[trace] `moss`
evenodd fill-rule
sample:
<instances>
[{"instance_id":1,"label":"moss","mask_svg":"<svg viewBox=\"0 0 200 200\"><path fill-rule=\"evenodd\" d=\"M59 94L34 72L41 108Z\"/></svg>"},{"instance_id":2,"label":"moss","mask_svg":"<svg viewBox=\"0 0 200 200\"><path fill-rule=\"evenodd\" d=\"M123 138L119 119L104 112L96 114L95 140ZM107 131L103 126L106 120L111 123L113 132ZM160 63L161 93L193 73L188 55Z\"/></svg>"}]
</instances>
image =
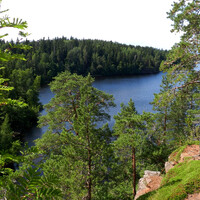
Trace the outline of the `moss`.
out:
<instances>
[{"instance_id":1,"label":"moss","mask_svg":"<svg viewBox=\"0 0 200 200\"><path fill-rule=\"evenodd\" d=\"M196 140L197 141L189 141L188 140L187 145L199 145L200 143L200 141Z\"/></svg>"},{"instance_id":2,"label":"moss","mask_svg":"<svg viewBox=\"0 0 200 200\"><path fill-rule=\"evenodd\" d=\"M188 161L194 159L191 157L186 157L185 156L184 161Z\"/></svg>"},{"instance_id":3,"label":"moss","mask_svg":"<svg viewBox=\"0 0 200 200\"><path fill-rule=\"evenodd\" d=\"M150 197L154 195L156 193L155 189L154 191L152 191L141 196L136 200L141 200L152 199Z\"/></svg>"},{"instance_id":4,"label":"moss","mask_svg":"<svg viewBox=\"0 0 200 200\"><path fill-rule=\"evenodd\" d=\"M144 195L138 198L138 200L161 200L159 199L166 200L181 200L186 198L188 194L192 194L200 191L200 161L190 160L191 161L186 161L177 165L168 172L163 179L162 184L162 185L159 189L152 192Z\"/></svg>"},{"instance_id":5,"label":"moss","mask_svg":"<svg viewBox=\"0 0 200 200\"><path fill-rule=\"evenodd\" d=\"M177 186L173 192L169 197L168 199L171 200L178 200L185 199L187 197L187 193L186 192L183 184L181 184Z\"/></svg>"},{"instance_id":6,"label":"moss","mask_svg":"<svg viewBox=\"0 0 200 200\"><path fill-rule=\"evenodd\" d=\"M185 189L188 194L192 194L196 192L199 192L200 190L200 177L199 175L199 179L193 179L188 182L185 186Z\"/></svg>"},{"instance_id":7,"label":"moss","mask_svg":"<svg viewBox=\"0 0 200 200\"><path fill-rule=\"evenodd\" d=\"M171 178L176 177L177 173L173 170L170 170L162 181L161 184L162 185L164 185L170 182Z\"/></svg>"}]
</instances>

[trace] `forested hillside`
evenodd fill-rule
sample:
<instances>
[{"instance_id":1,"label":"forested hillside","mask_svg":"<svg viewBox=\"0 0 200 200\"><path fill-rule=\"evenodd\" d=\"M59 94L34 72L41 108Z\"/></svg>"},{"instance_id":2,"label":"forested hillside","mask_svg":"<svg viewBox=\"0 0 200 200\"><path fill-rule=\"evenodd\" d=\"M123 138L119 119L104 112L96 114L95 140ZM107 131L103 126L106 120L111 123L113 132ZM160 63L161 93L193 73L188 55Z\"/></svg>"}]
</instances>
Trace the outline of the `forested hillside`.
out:
<instances>
[{"instance_id":1,"label":"forested hillside","mask_svg":"<svg viewBox=\"0 0 200 200\"><path fill-rule=\"evenodd\" d=\"M0 47L3 51L8 48L15 53L24 53L27 60L26 62L20 60L11 63L4 73L8 76L17 73L12 70L29 70L34 76L39 75L43 84L49 83L58 73L67 70L71 72L83 75L87 75L89 73L93 76L102 76L125 75L130 75L154 73L159 72L159 67L161 62L166 59L167 51L157 49L150 47L146 47L134 46L116 43L97 40L79 40L73 38L69 39L62 37L64 38L44 39L37 41L27 41L23 43L32 47L32 48L24 52L12 48L13 42L9 45L3 41L0 42Z\"/></svg>"},{"instance_id":2,"label":"forested hillside","mask_svg":"<svg viewBox=\"0 0 200 200\"><path fill-rule=\"evenodd\" d=\"M64 38L56 38L52 40L48 39L49 40L42 39L38 41L28 41L20 42L19 40L16 42L5 42L4 40L0 40L0 48L2 52L7 52L15 56L5 64L7 67L2 69L0 73L4 78L10 80L5 83L14 88L7 94L11 99L21 100L28 105L25 107L14 107L10 105L6 107L0 107L1 113L0 123L2 123L6 113L8 116L11 128L14 132L23 133L28 128L32 127L36 122L40 106L38 97L40 86L50 83L55 76L60 72L67 71L85 76L89 73L93 76L128 75L150 73L155 73L159 71L160 64L166 57L167 51L157 49L149 47L131 46L110 42L95 40L87 40L69 39L62 37ZM26 118L26 123L23 122Z\"/></svg>"}]
</instances>

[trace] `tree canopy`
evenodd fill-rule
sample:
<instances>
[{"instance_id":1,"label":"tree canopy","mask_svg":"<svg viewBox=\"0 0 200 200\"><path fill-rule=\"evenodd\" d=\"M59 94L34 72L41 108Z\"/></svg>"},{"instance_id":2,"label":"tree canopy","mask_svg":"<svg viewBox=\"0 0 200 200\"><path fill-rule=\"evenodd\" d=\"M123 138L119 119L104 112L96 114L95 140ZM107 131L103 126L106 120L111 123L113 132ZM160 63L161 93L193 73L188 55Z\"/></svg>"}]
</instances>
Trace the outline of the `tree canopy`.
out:
<instances>
[{"instance_id":1,"label":"tree canopy","mask_svg":"<svg viewBox=\"0 0 200 200\"><path fill-rule=\"evenodd\" d=\"M126 75L147 74L159 72L160 63L166 58L167 51L157 49L150 47L145 47L135 46L97 40L80 40L72 38L68 39L64 37L63 38L47 39L42 39L38 41L27 41L23 43L30 46L33 47L25 52L24 51L27 62L19 61L12 63L9 69L5 72L8 77L14 69L25 69L30 68L34 76L41 76L42 84L48 83L60 72L67 70L72 73L76 73L80 75L86 75L89 73L93 76L103 76ZM1 40L0 48L4 49L9 45Z\"/></svg>"}]
</instances>

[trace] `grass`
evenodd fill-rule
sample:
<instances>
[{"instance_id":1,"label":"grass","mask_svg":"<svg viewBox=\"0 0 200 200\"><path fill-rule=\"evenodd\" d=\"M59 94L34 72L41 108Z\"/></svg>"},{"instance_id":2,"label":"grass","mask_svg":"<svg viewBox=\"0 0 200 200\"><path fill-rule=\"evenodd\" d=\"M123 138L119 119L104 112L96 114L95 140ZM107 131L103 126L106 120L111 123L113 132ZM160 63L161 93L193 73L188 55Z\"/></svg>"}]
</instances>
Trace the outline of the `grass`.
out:
<instances>
[{"instance_id":1,"label":"grass","mask_svg":"<svg viewBox=\"0 0 200 200\"><path fill-rule=\"evenodd\" d=\"M141 196L136 200L180 200L184 199L189 195L187 194L192 194L198 192L200 192L200 161L190 160L191 161L186 161L182 163L178 164L173 168L166 174L162 181L161 186L159 189L146 194Z\"/></svg>"}]
</instances>

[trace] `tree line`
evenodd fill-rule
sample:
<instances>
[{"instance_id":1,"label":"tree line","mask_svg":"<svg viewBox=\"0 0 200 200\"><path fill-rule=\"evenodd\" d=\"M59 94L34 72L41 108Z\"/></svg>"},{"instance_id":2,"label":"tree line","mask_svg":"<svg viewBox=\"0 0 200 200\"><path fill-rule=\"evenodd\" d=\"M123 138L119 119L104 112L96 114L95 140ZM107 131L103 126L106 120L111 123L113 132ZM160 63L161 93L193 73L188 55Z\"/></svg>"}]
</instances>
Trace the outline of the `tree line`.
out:
<instances>
[{"instance_id":1,"label":"tree line","mask_svg":"<svg viewBox=\"0 0 200 200\"><path fill-rule=\"evenodd\" d=\"M24 44L32 47L24 52L26 60L26 62L18 60L16 62L12 62L5 72L6 77L12 74L14 69L30 69L34 75L41 76L41 80L42 84L47 84L60 72L67 70L72 73L75 73L86 76L89 72L93 76L102 76L125 75L130 75L154 73L158 73L160 64L166 57L167 51L153 48L151 47L145 47L135 46L97 40L80 40L72 38L68 39L62 36L62 38L48 39L42 39L38 41L25 41ZM10 48L16 53L22 53L22 50L12 49L13 42L10 45L1 40L0 46L1 50Z\"/></svg>"}]
</instances>

